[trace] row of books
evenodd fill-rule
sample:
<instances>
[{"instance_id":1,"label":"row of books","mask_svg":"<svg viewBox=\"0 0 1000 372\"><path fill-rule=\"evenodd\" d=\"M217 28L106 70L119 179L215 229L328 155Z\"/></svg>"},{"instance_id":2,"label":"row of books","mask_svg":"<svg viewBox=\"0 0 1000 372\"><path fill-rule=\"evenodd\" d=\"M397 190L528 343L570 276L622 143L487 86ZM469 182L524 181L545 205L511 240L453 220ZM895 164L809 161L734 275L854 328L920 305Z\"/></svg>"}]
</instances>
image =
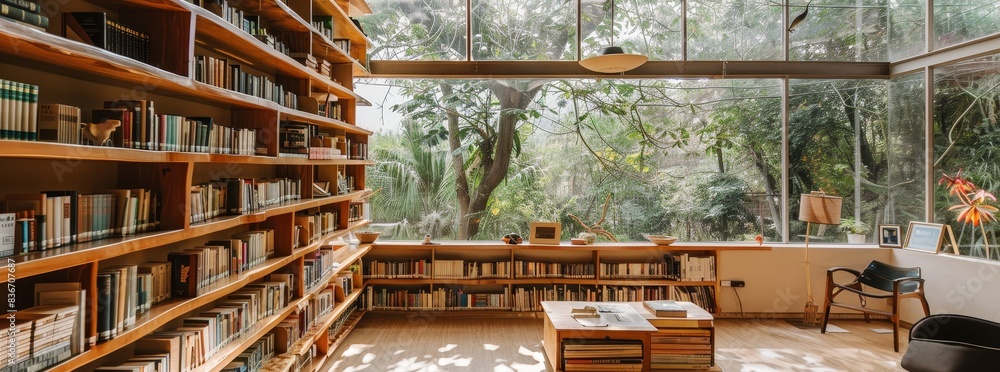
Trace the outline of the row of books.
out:
<instances>
[{"instance_id":1,"label":"row of books","mask_svg":"<svg viewBox=\"0 0 1000 372\"><path fill-rule=\"evenodd\" d=\"M696 255L684 253L682 254L664 254L664 260L666 263L666 276L671 279L681 281L715 281L716 277L715 256L709 255Z\"/></svg>"},{"instance_id":2,"label":"row of books","mask_svg":"<svg viewBox=\"0 0 1000 372\"><path fill-rule=\"evenodd\" d=\"M10 325L7 331L0 335L0 342L7 346L6 358L2 371L38 371L65 361L75 354L73 347L74 340L82 331L81 307L74 305L53 305L49 306L38 306L18 311L9 317Z\"/></svg>"},{"instance_id":3,"label":"row of books","mask_svg":"<svg viewBox=\"0 0 1000 372\"><path fill-rule=\"evenodd\" d=\"M518 260L514 262L514 273L516 278L578 278L591 279L595 278L595 265L592 263L568 263L546 262L537 262Z\"/></svg>"},{"instance_id":4,"label":"row of books","mask_svg":"<svg viewBox=\"0 0 1000 372\"><path fill-rule=\"evenodd\" d=\"M248 34L255 37L260 41L279 52L287 55L290 51L288 46L273 35L269 34L267 29L263 26L260 15L247 14L246 12L231 5L225 0L209 0L203 2L202 7Z\"/></svg>"},{"instance_id":5,"label":"row of books","mask_svg":"<svg viewBox=\"0 0 1000 372\"><path fill-rule=\"evenodd\" d=\"M337 262L334 247L325 245L313 252L308 253L304 259L303 276L304 286L309 290L323 283L323 279L340 267L340 262Z\"/></svg>"},{"instance_id":6,"label":"row of books","mask_svg":"<svg viewBox=\"0 0 1000 372\"><path fill-rule=\"evenodd\" d=\"M600 263L600 274L601 278L610 278L614 279L625 278L663 278L667 276L666 263L659 262L655 263Z\"/></svg>"},{"instance_id":7,"label":"row of books","mask_svg":"<svg viewBox=\"0 0 1000 372\"><path fill-rule=\"evenodd\" d=\"M360 301L355 301L349 305L334 321L327 330L327 336L329 341L328 345L335 345L346 337L346 335L353 324L357 322L363 314L360 308ZM330 349L334 349L332 346Z\"/></svg>"},{"instance_id":8,"label":"row of books","mask_svg":"<svg viewBox=\"0 0 1000 372\"><path fill-rule=\"evenodd\" d=\"M439 288L428 291L424 290L411 291L404 289L391 289L384 287L376 288L372 286L368 286L364 295L364 306L366 310L398 310L421 309L456 310L490 309L501 310L510 310L509 301L510 297L509 288L504 288L502 293L465 293L463 289L447 288Z\"/></svg>"},{"instance_id":9,"label":"row of books","mask_svg":"<svg viewBox=\"0 0 1000 372\"><path fill-rule=\"evenodd\" d=\"M37 0L0 0L0 17L45 31L49 24L49 19L44 15L40 14L41 7Z\"/></svg>"},{"instance_id":10,"label":"row of books","mask_svg":"<svg viewBox=\"0 0 1000 372\"><path fill-rule=\"evenodd\" d=\"M301 180L284 178L268 178L260 179L238 178L226 178L199 185L192 186L190 192L190 223L200 223L219 216L228 215L238 215L255 213L275 205L301 199Z\"/></svg>"},{"instance_id":11,"label":"row of books","mask_svg":"<svg viewBox=\"0 0 1000 372\"><path fill-rule=\"evenodd\" d=\"M325 36L330 40L334 40L334 28L335 23L332 16L328 15L314 15L311 24L313 28L321 34Z\"/></svg>"},{"instance_id":12,"label":"row of books","mask_svg":"<svg viewBox=\"0 0 1000 372\"><path fill-rule=\"evenodd\" d=\"M431 278L431 269L432 263L427 259L412 259L408 261L380 261L375 258L371 258L365 267L364 276L366 279L373 278Z\"/></svg>"},{"instance_id":13,"label":"row of books","mask_svg":"<svg viewBox=\"0 0 1000 372\"><path fill-rule=\"evenodd\" d=\"M196 81L271 101L288 108L298 109L298 97L294 92L288 91L281 85L274 82L271 78L249 70L238 64L230 63L227 59L201 55L195 55L194 75Z\"/></svg>"},{"instance_id":14,"label":"row of books","mask_svg":"<svg viewBox=\"0 0 1000 372\"><path fill-rule=\"evenodd\" d=\"M275 347L274 334L268 333L259 339L241 353L221 370L223 372L259 372L264 371L264 366L269 360L275 356Z\"/></svg>"},{"instance_id":15,"label":"row of books","mask_svg":"<svg viewBox=\"0 0 1000 372\"><path fill-rule=\"evenodd\" d=\"M366 208L370 208L370 204L359 202L351 202L348 207L348 222L353 222L360 221L366 218ZM354 176L347 176L347 181L346 181L348 185L354 185ZM349 186L348 191L353 190L353 187Z\"/></svg>"},{"instance_id":16,"label":"row of books","mask_svg":"<svg viewBox=\"0 0 1000 372\"><path fill-rule=\"evenodd\" d=\"M479 262L460 260L443 260L439 259L435 260L433 274L434 278L461 279L502 278L510 278L511 264L509 261L490 262Z\"/></svg>"},{"instance_id":17,"label":"row of books","mask_svg":"<svg viewBox=\"0 0 1000 372\"><path fill-rule=\"evenodd\" d=\"M75 190L50 191L34 194L9 194L5 196L4 207L5 213L0 213L0 222L13 220L13 224L0 225L0 234L3 238L3 243L0 247L0 256L46 250L52 248L114 236L126 236L153 230L159 225L159 204L156 193L145 189L119 189L97 194L81 195Z\"/></svg>"},{"instance_id":18,"label":"row of books","mask_svg":"<svg viewBox=\"0 0 1000 372\"><path fill-rule=\"evenodd\" d=\"M172 330L156 332L139 339L134 343L136 356L161 356L166 355L169 361L167 370L184 372L193 370L202 365L226 346L253 330L256 323L287 306L287 288L284 282L263 282L248 285L230 294L226 299L218 301L215 308L202 312L197 316L183 318L181 327ZM268 340L264 339L265 349Z\"/></svg>"},{"instance_id":19,"label":"row of books","mask_svg":"<svg viewBox=\"0 0 1000 372\"><path fill-rule=\"evenodd\" d=\"M35 85L0 79L0 140L37 140L38 118L38 106L39 87Z\"/></svg>"},{"instance_id":20,"label":"row of books","mask_svg":"<svg viewBox=\"0 0 1000 372\"><path fill-rule=\"evenodd\" d=\"M561 369L568 372L575 371L642 371L643 365L643 344L641 340L595 339L563 339L561 344L562 352Z\"/></svg>"},{"instance_id":21,"label":"row of books","mask_svg":"<svg viewBox=\"0 0 1000 372\"><path fill-rule=\"evenodd\" d=\"M360 284L361 280L357 276L356 271L344 273L339 274L331 281L334 286L335 297L339 300L341 300L347 296L352 294L354 291L360 289L355 287L355 282ZM352 268L361 268L358 266L352 265Z\"/></svg>"},{"instance_id":22,"label":"row of books","mask_svg":"<svg viewBox=\"0 0 1000 372\"><path fill-rule=\"evenodd\" d=\"M269 229L250 231L234 235L231 239L224 239L208 241L204 246L190 248L179 252L171 252L167 254L167 260L171 265L171 294L175 297L198 297L212 284L227 278L232 275L238 275L263 263L274 255L274 231Z\"/></svg>"},{"instance_id":23,"label":"row of books","mask_svg":"<svg viewBox=\"0 0 1000 372\"><path fill-rule=\"evenodd\" d=\"M169 290L165 293L164 283L169 284L169 264L148 263L142 265L141 271L139 265L125 265L108 267L100 269L97 276L97 330L98 342L107 341L121 334L134 325L138 316L149 311L154 303L170 298Z\"/></svg>"},{"instance_id":24,"label":"row of books","mask_svg":"<svg viewBox=\"0 0 1000 372\"><path fill-rule=\"evenodd\" d=\"M319 134L319 129L318 125L293 121L281 121L279 128L279 155L284 156L293 155L299 157L308 158L310 146L312 147L311 140Z\"/></svg>"},{"instance_id":25,"label":"row of books","mask_svg":"<svg viewBox=\"0 0 1000 372\"><path fill-rule=\"evenodd\" d=\"M324 212L319 212L308 215L296 215L294 222L296 229L296 242L295 247L307 246L318 241L323 236L331 233L337 230L339 226L339 211L326 211Z\"/></svg>"},{"instance_id":26,"label":"row of books","mask_svg":"<svg viewBox=\"0 0 1000 372\"><path fill-rule=\"evenodd\" d=\"M348 152L348 158L356 160L364 160L368 159L368 143L353 142L349 139L347 140Z\"/></svg>"},{"instance_id":27,"label":"row of books","mask_svg":"<svg viewBox=\"0 0 1000 372\"><path fill-rule=\"evenodd\" d=\"M63 28L63 37L97 47L122 56L146 63L150 63L150 35L134 28L123 24L113 19L103 12L71 12L62 14Z\"/></svg>"},{"instance_id":28,"label":"row of books","mask_svg":"<svg viewBox=\"0 0 1000 372\"><path fill-rule=\"evenodd\" d=\"M614 286L604 285L600 286L586 285L551 285L549 286L518 286L514 288L512 300L512 307L514 311L543 311L540 302L545 301L638 301L671 299L671 286Z\"/></svg>"}]
</instances>

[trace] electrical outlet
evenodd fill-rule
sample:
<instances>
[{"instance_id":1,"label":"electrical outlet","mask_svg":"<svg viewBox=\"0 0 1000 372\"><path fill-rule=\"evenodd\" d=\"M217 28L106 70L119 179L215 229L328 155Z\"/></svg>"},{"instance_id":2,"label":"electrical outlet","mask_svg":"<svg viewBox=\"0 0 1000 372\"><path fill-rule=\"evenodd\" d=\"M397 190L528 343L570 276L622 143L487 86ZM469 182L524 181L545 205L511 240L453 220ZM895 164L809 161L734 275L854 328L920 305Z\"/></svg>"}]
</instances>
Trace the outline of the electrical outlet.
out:
<instances>
[{"instance_id":1,"label":"electrical outlet","mask_svg":"<svg viewBox=\"0 0 1000 372\"><path fill-rule=\"evenodd\" d=\"M725 287L745 287L745 282L741 280L722 280L720 284Z\"/></svg>"}]
</instances>

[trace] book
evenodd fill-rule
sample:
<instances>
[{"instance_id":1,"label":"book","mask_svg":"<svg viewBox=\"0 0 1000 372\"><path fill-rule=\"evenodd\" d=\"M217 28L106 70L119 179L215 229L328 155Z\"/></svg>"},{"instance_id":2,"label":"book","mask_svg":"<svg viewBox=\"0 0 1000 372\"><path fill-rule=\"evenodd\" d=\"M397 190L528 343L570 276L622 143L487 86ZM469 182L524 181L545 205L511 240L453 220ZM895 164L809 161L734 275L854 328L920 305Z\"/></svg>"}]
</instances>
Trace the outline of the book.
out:
<instances>
[{"instance_id":1,"label":"book","mask_svg":"<svg viewBox=\"0 0 1000 372\"><path fill-rule=\"evenodd\" d=\"M80 138L81 116L81 110L77 107L59 104L43 104L39 106L38 135L38 141L72 144L79 144Z\"/></svg>"},{"instance_id":2,"label":"book","mask_svg":"<svg viewBox=\"0 0 1000 372\"><path fill-rule=\"evenodd\" d=\"M651 313L658 317L687 317L687 311L684 307L672 300L660 300L658 301L643 301L643 306Z\"/></svg>"},{"instance_id":3,"label":"book","mask_svg":"<svg viewBox=\"0 0 1000 372\"><path fill-rule=\"evenodd\" d=\"M48 17L17 7L12 6L7 4L7 0L0 4L0 16L19 21L35 26L43 28L47 28L49 25L49 21Z\"/></svg>"},{"instance_id":4,"label":"book","mask_svg":"<svg viewBox=\"0 0 1000 372\"><path fill-rule=\"evenodd\" d=\"M37 298L36 304L41 305L69 305L77 307L77 311L71 338L71 348L73 355L78 354L83 352L85 348L91 340L87 340L86 335L87 324L90 318L86 316L86 289L80 289L80 283L40 283L36 285L35 290ZM60 287L53 285L60 285L64 287L75 288L67 290L55 290Z\"/></svg>"},{"instance_id":5,"label":"book","mask_svg":"<svg viewBox=\"0 0 1000 372\"><path fill-rule=\"evenodd\" d=\"M34 13L39 13L40 9L39 5L36 1L24 0L0 0L0 4L5 4L10 6L15 7Z\"/></svg>"},{"instance_id":6,"label":"book","mask_svg":"<svg viewBox=\"0 0 1000 372\"><path fill-rule=\"evenodd\" d=\"M16 241L17 227L18 227L16 213L0 213L0 257L9 256L22 252L16 245Z\"/></svg>"}]
</instances>

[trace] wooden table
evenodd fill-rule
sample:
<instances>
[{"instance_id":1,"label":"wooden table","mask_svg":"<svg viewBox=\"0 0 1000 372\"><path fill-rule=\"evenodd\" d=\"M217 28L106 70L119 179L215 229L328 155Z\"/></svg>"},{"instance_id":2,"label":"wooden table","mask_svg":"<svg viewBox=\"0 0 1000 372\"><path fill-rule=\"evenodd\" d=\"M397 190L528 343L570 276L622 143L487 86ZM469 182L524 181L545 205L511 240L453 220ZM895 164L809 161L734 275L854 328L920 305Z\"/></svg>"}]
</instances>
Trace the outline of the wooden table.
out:
<instances>
[{"instance_id":1,"label":"wooden table","mask_svg":"<svg viewBox=\"0 0 1000 372\"><path fill-rule=\"evenodd\" d=\"M651 349L650 337L655 334L678 328L707 330L710 336L711 370L718 370L714 363L714 331L713 318L711 314L690 302L677 302L688 310L688 316L684 318L676 318L656 317L645 309L641 302L594 302L572 301L542 301L544 316L543 346L547 357L555 370L563 371L562 343L566 338L629 340L640 340L643 345L643 371L650 371ZM610 321L608 326L600 327L585 326L572 317L571 310L582 308L588 306L598 307L607 306L629 306L646 322L622 322Z\"/></svg>"}]
</instances>

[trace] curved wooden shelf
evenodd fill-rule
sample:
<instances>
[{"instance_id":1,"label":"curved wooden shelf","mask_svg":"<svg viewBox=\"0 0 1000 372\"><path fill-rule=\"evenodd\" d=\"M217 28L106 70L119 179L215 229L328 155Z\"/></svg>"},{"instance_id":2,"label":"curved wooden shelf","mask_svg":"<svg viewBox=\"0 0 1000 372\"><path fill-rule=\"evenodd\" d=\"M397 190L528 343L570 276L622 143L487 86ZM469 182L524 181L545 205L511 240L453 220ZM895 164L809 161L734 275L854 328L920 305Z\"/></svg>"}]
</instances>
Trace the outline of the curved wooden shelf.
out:
<instances>
[{"instance_id":1,"label":"curved wooden shelf","mask_svg":"<svg viewBox=\"0 0 1000 372\"><path fill-rule=\"evenodd\" d=\"M317 124L324 128L328 128L341 129L351 133L369 135L373 132L340 120L325 117L314 114L282 107L278 107L281 120L292 120L303 121L312 124Z\"/></svg>"},{"instance_id":2,"label":"curved wooden shelf","mask_svg":"<svg viewBox=\"0 0 1000 372\"><path fill-rule=\"evenodd\" d=\"M37 252L9 257L16 262L19 275L23 277L32 276L106 259L137 251L153 248L205 235L254 222L261 222L271 217L304 209L351 200L363 192L359 191L351 194L293 202L254 214L218 217L207 222L182 230L150 232L133 236L110 238ZM367 220L339 231L346 235L346 231L365 225Z\"/></svg>"},{"instance_id":3,"label":"curved wooden shelf","mask_svg":"<svg viewBox=\"0 0 1000 372\"><path fill-rule=\"evenodd\" d=\"M334 26L335 37L350 39L352 44L363 41L366 46L373 45L372 41L351 21L347 12L339 5L334 3L335 0L314 0L314 3L319 10L327 15L331 15L336 23Z\"/></svg>"},{"instance_id":4,"label":"curved wooden shelf","mask_svg":"<svg viewBox=\"0 0 1000 372\"><path fill-rule=\"evenodd\" d=\"M50 160L129 162L142 163L223 163L277 165L373 165L374 161L368 160L330 159L324 160L282 157L196 153L142 150L122 148L90 146L43 142L0 140L0 148L5 149L0 154L0 158L43 159Z\"/></svg>"},{"instance_id":5,"label":"curved wooden shelf","mask_svg":"<svg viewBox=\"0 0 1000 372\"><path fill-rule=\"evenodd\" d=\"M635 279L600 279L600 285L629 286L709 286L716 286L716 281L679 281L663 279L643 279L637 278Z\"/></svg>"},{"instance_id":6,"label":"curved wooden shelf","mask_svg":"<svg viewBox=\"0 0 1000 372\"><path fill-rule=\"evenodd\" d=\"M269 259L263 264L237 276L233 276L213 284L204 294L194 298L183 298L171 299L153 306L150 311L139 316L135 325L121 334L105 342L101 343L55 367L52 371L73 371L84 367L89 363L125 346L153 332L178 317L224 297L230 293L265 276L305 255L310 249L299 249L289 256Z\"/></svg>"},{"instance_id":7,"label":"curved wooden shelf","mask_svg":"<svg viewBox=\"0 0 1000 372\"><path fill-rule=\"evenodd\" d=\"M193 369L192 372L197 372L220 371L246 349L253 345L259 339L269 332L277 325L303 305L303 298L291 303L276 314L255 322L251 330L235 341L231 342L203 364L197 368Z\"/></svg>"},{"instance_id":8,"label":"curved wooden shelf","mask_svg":"<svg viewBox=\"0 0 1000 372\"><path fill-rule=\"evenodd\" d=\"M250 35L203 8L185 3L189 10L196 15L196 42L204 40L207 48L211 45L227 45L227 49L212 48L215 52L231 56L236 56L238 60L254 60L253 66L256 70L275 75L279 75L302 79L307 79L342 98L351 98L356 96L342 85L334 83L330 78L322 75L274 49L269 47Z\"/></svg>"},{"instance_id":9,"label":"curved wooden shelf","mask_svg":"<svg viewBox=\"0 0 1000 372\"><path fill-rule=\"evenodd\" d=\"M645 250L668 251L718 251L741 250L771 250L772 246L747 243L714 243L694 242L676 243L669 245L657 245L650 242L620 242L598 243L591 245L572 245L568 242L563 242L558 245L528 244L507 244L497 241L440 241L433 245L425 245L418 241L381 241L375 244L375 248L410 249L499 249L526 250L552 250L575 251L638 251Z\"/></svg>"}]
</instances>

